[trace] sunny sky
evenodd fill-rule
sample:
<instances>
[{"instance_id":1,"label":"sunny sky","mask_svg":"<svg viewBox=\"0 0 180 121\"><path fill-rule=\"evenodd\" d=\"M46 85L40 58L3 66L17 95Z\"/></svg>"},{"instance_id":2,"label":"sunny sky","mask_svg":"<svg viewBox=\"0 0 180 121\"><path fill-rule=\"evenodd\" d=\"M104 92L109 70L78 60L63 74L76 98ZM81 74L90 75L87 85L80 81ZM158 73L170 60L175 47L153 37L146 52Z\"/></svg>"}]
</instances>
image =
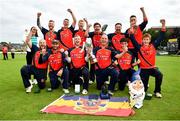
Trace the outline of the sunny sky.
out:
<instances>
[{"instance_id":1,"label":"sunny sky","mask_svg":"<svg viewBox=\"0 0 180 121\"><path fill-rule=\"evenodd\" d=\"M26 29L30 30L31 26L36 26L37 12L42 12L41 21L41 25L47 28L48 21L51 19L55 20L55 30L57 31L61 28L62 24L64 18L69 18L71 22L72 20L70 15L67 11L68 8L71 8L75 15L78 20L84 18L88 19L89 23L93 24L95 22L99 22L103 25L104 24L108 24L107 33L114 32L114 24L118 22L122 23L123 27L122 31L124 32L129 26L129 19L130 15L136 15L138 20L139 25L142 21L142 16L141 12L139 8L143 6L148 17L149 22L146 29L151 27L160 25L158 21L162 18L166 19L167 23L167 26L180 26L180 16L179 12L180 8L180 0L123 0L125 1L119 0L0 0L0 42L4 41L9 42L18 43L22 43L24 30ZM38 32L41 37L42 37L40 30Z\"/></svg>"}]
</instances>

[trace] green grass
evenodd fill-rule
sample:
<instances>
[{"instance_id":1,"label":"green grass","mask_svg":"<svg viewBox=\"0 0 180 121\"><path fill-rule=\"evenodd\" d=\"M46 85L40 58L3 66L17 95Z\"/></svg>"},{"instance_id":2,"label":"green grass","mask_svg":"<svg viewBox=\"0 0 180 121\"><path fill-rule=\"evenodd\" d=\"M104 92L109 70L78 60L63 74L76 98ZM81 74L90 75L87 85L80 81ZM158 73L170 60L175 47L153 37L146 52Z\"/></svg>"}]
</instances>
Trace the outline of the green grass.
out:
<instances>
[{"instance_id":1,"label":"green grass","mask_svg":"<svg viewBox=\"0 0 180 121\"><path fill-rule=\"evenodd\" d=\"M158 99L154 97L150 100L145 100L143 108L136 110L136 114L134 116L125 118L117 117L100 116L82 115L55 114L44 114L40 113L40 109L41 109L45 106L53 101L63 94L62 93L61 88L50 93L49 93L44 90L42 90L40 94L33 94L35 93L26 94L23 85L22 80L20 74L20 69L25 63L25 55L17 55L15 60L10 59L7 61L2 60L2 55L0 55L0 119L12 120L13 119L34 120L38 119L45 120L124 120L128 119L133 120L148 120L160 120L164 119L168 120L173 119L180 119L180 78L179 80L180 72L180 57L164 56L157 56L157 64L161 71L163 72L164 76L162 87L162 91L163 97L162 99ZM115 96L128 96L128 90L126 87L126 90L122 92L118 91L115 94ZM149 92L153 92L154 86L154 78L150 78L150 85ZM90 85L90 92L95 93L100 93L95 90L95 84ZM49 80L46 84L49 85Z\"/></svg>"}]
</instances>

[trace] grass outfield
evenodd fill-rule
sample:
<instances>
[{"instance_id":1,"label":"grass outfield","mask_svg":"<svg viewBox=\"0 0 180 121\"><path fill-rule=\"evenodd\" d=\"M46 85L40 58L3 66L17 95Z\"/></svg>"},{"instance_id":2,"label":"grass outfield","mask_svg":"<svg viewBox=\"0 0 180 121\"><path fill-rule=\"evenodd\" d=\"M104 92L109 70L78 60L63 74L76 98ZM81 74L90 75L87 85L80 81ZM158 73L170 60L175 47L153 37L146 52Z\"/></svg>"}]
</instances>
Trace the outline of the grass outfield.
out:
<instances>
[{"instance_id":1,"label":"grass outfield","mask_svg":"<svg viewBox=\"0 0 180 121\"><path fill-rule=\"evenodd\" d=\"M162 86L162 90L163 98L159 99L154 97L150 100L145 100L143 108L134 111L137 113L133 116L124 118L118 117L99 116L83 115L79 115L57 114L43 114L38 111L56 99L63 94L61 88L50 93L42 90L40 94L33 94L35 93L26 94L23 85L22 80L20 74L20 69L25 63L25 55L17 55L15 60L10 59L7 61L2 60L2 55L0 55L0 119L3 120L21 119L26 120L34 120L38 119L43 120L124 120L128 119L135 120L143 120L147 119L152 120L160 120L164 119L168 120L173 119L180 119L180 78L179 80L180 72L180 57L164 56L157 56L157 64L160 69L164 75L163 83ZM126 90L122 92L118 91L115 94L115 96L128 96L128 90L126 87ZM154 78L150 78L150 85L149 92L153 93L154 85ZM97 93L97 92L94 88L95 84L90 85L90 92ZM49 80L47 84L49 85Z\"/></svg>"}]
</instances>

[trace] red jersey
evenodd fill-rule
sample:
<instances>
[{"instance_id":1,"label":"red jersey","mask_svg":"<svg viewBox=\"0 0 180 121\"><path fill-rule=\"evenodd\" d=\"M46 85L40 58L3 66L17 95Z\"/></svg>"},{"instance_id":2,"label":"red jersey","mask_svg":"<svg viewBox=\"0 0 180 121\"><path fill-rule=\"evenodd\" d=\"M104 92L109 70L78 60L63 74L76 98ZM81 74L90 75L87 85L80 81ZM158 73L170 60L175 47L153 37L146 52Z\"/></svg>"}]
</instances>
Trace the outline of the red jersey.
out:
<instances>
[{"instance_id":1,"label":"red jersey","mask_svg":"<svg viewBox=\"0 0 180 121\"><path fill-rule=\"evenodd\" d=\"M73 26L70 27L65 29L65 28L60 29L58 32L58 36L57 37L60 41L60 48L64 48L62 49L66 50L73 47L74 46L73 43L73 38L72 40L73 36L73 32L74 30Z\"/></svg>"},{"instance_id":2,"label":"red jersey","mask_svg":"<svg viewBox=\"0 0 180 121\"><path fill-rule=\"evenodd\" d=\"M82 46L84 41L85 42L86 42L85 31L86 30L75 30L74 32L74 36L79 35L81 37L81 41L80 45Z\"/></svg>"},{"instance_id":3,"label":"red jersey","mask_svg":"<svg viewBox=\"0 0 180 121\"><path fill-rule=\"evenodd\" d=\"M60 70L63 66L63 62L62 53L60 51L54 52L52 50L52 52L49 57L48 60L48 62L50 66L51 72L52 70L56 71Z\"/></svg>"},{"instance_id":4,"label":"red jersey","mask_svg":"<svg viewBox=\"0 0 180 121\"><path fill-rule=\"evenodd\" d=\"M94 54L95 54L97 61L98 68L97 66L96 68L104 69L110 66L111 66L113 57L115 56L115 52L110 48L109 47L105 48L103 48L97 47L99 48L95 48Z\"/></svg>"},{"instance_id":5,"label":"red jersey","mask_svg":"<svg viewBox=\"0 0 180 121\"><path fill-rule=\"evenodd\" d=\"M85 56L85 51L83 51L85 50L81 51L82 48L78 47L80 48L71 48L69 51L69 52L71 59L71 63L73 68L81 68L85 66L86 65Z\"/></svg>"},{"instance_id":6,"label":"red jersey","mask_svg":"<svg viewBox=\"0 0 180 121\"><path fill-rule=\"evenodd\" d=\"M120 69L125 70L127 70L131 68L132 66L131 67L132 61L132 54L130 52L126 52L128 53L125 53L122 57L118 59L118 63L120 67Z\"/></svg>"},{"instance_id":7,"label":"red jersey","mask_svg":"<svg viewBox=\"0 0 180 121\"><path fill-rule=\"evenodd\" d=\"M142 38L143 34L139 26L138 25L136 32L134 34L135 38L138 43L138 44L142 45ZM134 47L130 39L129 38L128 47L128 48L133 49L134 49Z\"/></svg>"},{"instance_id":8,"label":"red jersey","mask_svg":"<svg viewBox=\"0 0 180 121\"><path fill-rule=\"evenodd\" d=\"M111 39L112 47L116 50L122 51L122 46L120 42L121 39L126 37L125 36L125 35L121 33L120 34L115 33L109 34L108 33L108 37L110 41Z\"/></svg>"},{"instance_id":9,"label":"red jersey","mask_svg":"<svg viewBox=\"0 0 180 121\"><path fill-rule=\"evenodd\" d=\"M43 27L42 26L41 32L43 33L44 37L44 38L46 41L47 46L48 48L52 48L52 40L56 39L57 38L57 34L56 36L57 32L55 31L50 31Z\"/></svg>"},{"instance_id":10,"label":"red jersey","mask_svg":"<svg viewBox=\"0 0 180 121\"><path fill-rule=\"evenodd\" d=\"M41 64L39 64L40 52L41 51L37 51L34 56L33 61L33 65L38 69L47 69L48 63L48 61L45 62Z\"/></svg>"},{"instance_id":11,"label":"red jersey","mask_svg":"<svg viewBox=\"0 0 180 121\"><path fill-rule=\"evenodd\" d=\"M45 34L45 38L46 42L48 48L52 48L52 42L55 38L56 40L56 34L52 32L48 32Z\"/></svg>"},{"instance_id":12,"label":"red jersey","mask_svg":"<svg viewBox=\"0 0 180 121\"><path fill-rule=\"evenodd\" d=\"M89 37L90 37L92 41L93 47L99 47L100 45L100 41L102 34L103 33L99 33L91 32L89 33Z\"/></svg>"},{"instance_id":13,"label":"red jersey","mask_svg":"<svg viewBox=\"0 0 180 121\"><path fill-rule=\"evenodd\" d=\"M145 45L141 46L140 51L139 53L138 51L138 58L140 59L141 63L139 64L140 66L140 68L145 69L154 68L155 66L155 61L156 51L155 47L151 44L148 46L143 46ZM142 57L143 56L150 64L147 63ZM140 53L141 51L142 55L141 57Z\"/></svg>"},{"instance_id":14,"label":"red jersey","mask_svg":"<svg viewBox=\"0 0 180 121\"><path fill-rule=\"evenodd\" d=\"M135 30L135 35L134 33L135 38L138 43L138 44L142 45L142 39L143 33L142 32L146 26L148 22L148 19L146 18L144 18L144 20L140 25L139 24ZM130 39L129 38L128 47L130 49L134 49L134 47ZM131 34L129 32L129 28L127 31L126 29L126 34Z\"/></svg>"}]
</instances>

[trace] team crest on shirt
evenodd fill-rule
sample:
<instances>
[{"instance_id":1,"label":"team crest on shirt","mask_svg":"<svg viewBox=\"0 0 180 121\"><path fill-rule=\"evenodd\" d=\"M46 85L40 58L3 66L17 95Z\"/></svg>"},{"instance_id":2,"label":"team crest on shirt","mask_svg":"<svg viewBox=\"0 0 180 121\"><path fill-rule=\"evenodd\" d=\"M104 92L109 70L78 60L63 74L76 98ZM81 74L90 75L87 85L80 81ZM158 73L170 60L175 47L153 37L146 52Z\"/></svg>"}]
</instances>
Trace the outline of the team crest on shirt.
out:
<instances>
[{"instance_id":1,"label":"team crest on shirt","mask_svg":"<svg viewBox=\"0 0 180 121\"><path fill-rule=\"evenodd\" d=\"M81 98L79 98L75 104L74 110L87 113L91 113L91 114L104 111L107 110L107 106L108 100L103 100L97 99L99 100L93 100Z\"/></svg>"}]
</instances>

